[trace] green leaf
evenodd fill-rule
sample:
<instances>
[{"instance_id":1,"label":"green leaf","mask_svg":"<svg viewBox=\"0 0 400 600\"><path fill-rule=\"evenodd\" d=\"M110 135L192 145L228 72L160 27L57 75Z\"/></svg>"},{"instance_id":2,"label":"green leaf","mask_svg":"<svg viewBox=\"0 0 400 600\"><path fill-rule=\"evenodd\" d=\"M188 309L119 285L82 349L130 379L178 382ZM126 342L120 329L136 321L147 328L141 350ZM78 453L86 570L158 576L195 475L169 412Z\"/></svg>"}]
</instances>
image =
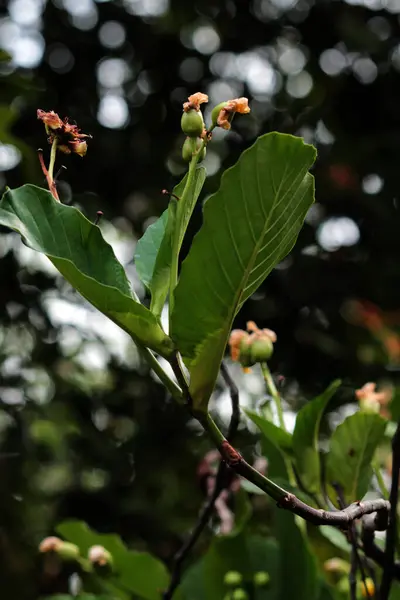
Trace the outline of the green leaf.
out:
<instances>
[{"instance_id":1,"label":"green leaf","mask_svg":"<svg viewBox=\"0 0 400 600\"><path fill-rule=\"evenodd\" d=\"M160 315L168 293L169 286L172 250L173 234L175 227L183 228L182 239L194 207L202 188L206 175L205 169L201 167L196 170L192 192L187 199L184 212L180 208L178 202L172 195L168 208L155 223L148 227L136 246L135 263L138 274L141 280L151 293L151 311L158 316ZM179 198L182 196L187 180L187 174L183 179L173 190L173 194ZM179 216L177 220L177 211Z\"/></svg>"},{"instance_id":2,"label":"green leaf","mask_svg":"<svg viewBox=\"0 0 400 600\"><path fill-rule=\"evenodd\" d=\"M244 584L251 585L255 571L267 571L270 575L270 582L268 588L268 600L278 600L278 585L277 570L278 550L276 542L271 539L267 539L256 535L252 536L242 533L234 537L218 537L214 539L205 557L186 572L183 578L179 593L174 597L185 600L222 600L228 590L224 584L224 577L226 572L231 570L240 572L243 576Z\"/></svg>"},{"instance_id":3,"label":"green leaf","mask_svg":"<svg viewBox=\"0 0 400 600\"><path fill-rule=\"evenodd\" d=\"M245 410L248 416L260 429L262 433L261 442L262 452L268 462L268 476L273 480L278 477L288 481L288 474L285 459L286 450L282 449L291 447L287 436L292 437L288 433L275 426L274 424L253 412Z\"/></svg>"},{"instance_id":4,"label":"green leaf","mask_svg":"<svg viewBox=\"0 0 400 600\"><path fill-rule=\"evenodd\" d=\"M171 335L190 370L190 389L196 410L205 411L214 386L234 317L247 298L251 296L271 271L293 247L307 211L315 199L313 177L307 172L315 160L316 150L299 139L286 134L270 133L259 138L256 143L242 154L237 164L223 174L219 191L204 203L204 221L182 266L181 275L175 292Z\"/></svg>"},{"instance_id":5,"label":"green leaf","mask_svg":"<svg viewBox=\"0 0 400 600\"><path fill-rule=\"evenodd\" d=\"M320 421L328 403L342 382L336 380L318 397L305 405L297 414L295 428L293 434L293 440L294 462L303 486L311 494L320 492L321 480L321 474L320 459L318 445L318 440Z\"/></svg>"},{"instance_id":6,"label":"green leaf","mask_svg":"<svg viewBox=\"0 0 400 600\"><path fill-rule=\"evenodd\" d=\"M345 419L343 423L338 426L331 436L330 449L326 464L326 476L328 484L337 484L341 486L347 504L361 500L366 493L368 489L373 472L371 464L376 449L385 434L386 420L377 414L359 411ZM331 499L336 503L336 493L331 489Z\"/></svg>"},{"instance_id":7,"label":"green leaf","mask_svg":"<svg viewBox=\"0 0 400 600\"><path fill-rule=\"evenodd\" d=\"M151 555L145 552L139 552L128 550L117 534L100 534L92 530L83 522L71 520L64 522L57 526L57 532L68 541L78 545L82 555L86 557L89 549L92 545L103 545L113 556L114 573L109 579L115 584L122 586L125 590L137 595L146 600L161 600L163 590L167 588L169 581L169 575L164 565Z\"/></svg>"},{"instance_id":8,"label":"green leaf","mask_svg":"<svg viewBox=\"0 0 400 600\"><path fill-rule=\"evenodd\" d=\"M330 526L325 525L319 527L319 532L335 546L335 547L348 554L351 550L351 545L347 540L344 533L337 528Z\"/></svg>"},{"instance_id":9,"label":"green leaf","mask_svg":"<svg viewBox=\"0 0 400 600\"><path fill-rule=\"evenodd\" d=\"M276 537L279 541L279 565L278 569L279 583L279 599L283 600L295 598L297 600L317 600L320 590L320 582L315 558L310 548L305 532L299 528L296 522L296 517L292 514L276 507L274 520Z\"/></svg>"},{"instance_id":10,"label":"green leaf","mask_svg":"<svg viewBox=\"0 0 400 600\"><path fill-rule=\"evenodd\" d=\"M272 422L252 411L245 409L243 410L249 418L258 426L261 431L262 435L271 440L281 451L290 455L292 454L292 435L285 430L277 426Z\"/></svg>"},{"instance_id":11,"label":"green leaf","mask_svg":"<svg viewBox=\"0 0 400 600\"><path fill-rule=\"evenodd\" d=\"M32 185L25 185L15 190L7 190L0 204L0 224L8 227L19 233L28 247L46 255L60 272L80 294L123 329L128 332L135 341L154 350L167 357L172 353L172 342L163 331L156 318L151 312L133 297L129 282L122 266L117 260L111 247L103 238L99 228L91 222L77 209L57 202L49 192Z\"/></svg>"}]
</instances>

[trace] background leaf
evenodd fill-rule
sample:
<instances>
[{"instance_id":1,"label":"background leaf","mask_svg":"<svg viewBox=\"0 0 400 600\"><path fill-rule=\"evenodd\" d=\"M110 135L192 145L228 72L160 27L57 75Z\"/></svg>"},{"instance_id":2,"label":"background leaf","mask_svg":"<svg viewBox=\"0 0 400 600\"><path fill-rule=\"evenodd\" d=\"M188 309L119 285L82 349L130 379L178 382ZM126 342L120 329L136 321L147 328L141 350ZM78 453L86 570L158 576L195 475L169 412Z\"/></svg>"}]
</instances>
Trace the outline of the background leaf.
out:
<instances>
[{"instance_id":1,"label":"background leaf","mask_svg":"<svg viewBox=\"0 0 400 600\"><path fill-rule=\"evenodd\" d=\"M332 434L326 466L326 476L328 484L336 483L342 487L346 502L349 504L354 501L361 500L367 491L372 474L371 462L377 447L385 434L386 420L377 414L359 411L345 419ZM337 494L331 489L331 499L336 504Z\"/></svg>"},{"instance_id":2,"label":"background leaf","mask_svg":"<svg viewBox=\"0 0 400 600\"><path fill-rule=\"evenodd\" d=\"M29 247L46 255L65 278L92 304L131 335L134 340L157 351L166 357L172 352L172 344L161 328L155 316L145 307L133 298L129 282L122 266L118 261L110 245L104 240L98 227L92 223L76 208L63 205L55 200L49 192L32 185L25 185L15 190L7 190L0 204L0 224L18 232Z\"/></svg>"},{"instance_id":3,"label":"background leaf","mask_svg":"<svg viewBox=\"0 0 400 600\"><path fill-rule=\"evenodd\" d=\"M278 600L278 577L277 573L278 561L278 547L274 540L255 535L247 535L242 533L233 537L218 537L214 539L205 557L193 567L187 571L183 579L180 591L174 598L188 600L220 600L224 598L227 591L224 581L225 572L232 570L237 571L242 574L244 587L251 586L254 573L258 571L266 571L271 575L266 597L270 600Z\"/></svg>"},{"instance_id":4,"label":"background leaf","mask_svg":"<svg viewBox=\"0 0 400 600\"><path fill-rule=\"evenodd\" d=\"M340 385L340 380L336 380L319 396L315 399L309 402L301 409L297 415L293 437L293 453L295 465L303 485L309 493L319 493L321 485L321 474L320 459L318 445L318 438L320 421L328 403Z\"/></svg>"},{"instance_id":5,"label":"background leaf","mask_svg":"<svg viewBox=\"0 0 400 600\"><path fill-rule=\"evenodd\" d=\"M162 592L168 586L169 576L165 566L151 555L145 552L136 552L127 549L120 537L114 534L100 534L90 529L85 523L78 521L67 521L58 525L57 530L62 537L78 546L83 556L87 556L89 548L93 545L102 545L112 554L115 574L109 579L114 583L120 585L126 590L147 600L161 600Z\"/></svg>"},{"instance_id":6,"label":"background leaf","mask_svg":"<svg viewBox=\"0 0 400 600\"><path fill-rule=\"evenodd\" d=\"M190 388L196 407L204 411L214 386L234 317L244 302L257 288L273 268L293 247L307 211L314 199L313 177L307 172L315 160L316 150L299 139L289 135L270 133L259 138L254 145L242 154L238 163L224 173L219 191L205 202L203 226L195 238L188 256L184 262L175 295L171 334L189 367L191 377Z\"/></svg>"},{"instance_id":7,"label":"background leaf","mask_svg":"<svg viewBox=\"0 0 400 600\"><path fill-rule=\"evenodd\" d=\"M173 234L175 227L186 228L194 207L202 188L206 175L205 169L201 167L196 170L193 186L193 192L187 200L186 210L183 217L179 212L178 202L172 195L168 207L157 221L148 227L136 246L135 259L136 269L141 280L151 293L151 311L159 317L168 293L169 285ZM183 193L187 179L187 174L174 189L172 193L180 198ZM179 214L181 223L177 223L177 210Z\"/></svg>"},{"instance_id":8,"label":"background leaf","mask_svg":"<svg viewBox=\"0 0 400 600\"><path fill-rule=\"evenodd\" d=\"M274 423L252 411L248 410L243 410L246 414L259 428L263 436L269 439L282 451L290 455L292 454L292 435L285 430L275 425Z\"/></svg>"},{"instance_id":9,"label":"background leaf","mask_svg":"<svg viewBox=\"0 0 400 600\"><path fill-rule=\"evenodd\" d=\"M279 542L279 565L278 569L279 579L279 596L280 600L292 598L296 598L296 600L316 600L319 594L320 589L320 585L315 557L312 553L305 532L298 527L295 516L287 511L275 507L275 516L274 520L275 528L275 535Z\"/></svg>"}]
</instances>

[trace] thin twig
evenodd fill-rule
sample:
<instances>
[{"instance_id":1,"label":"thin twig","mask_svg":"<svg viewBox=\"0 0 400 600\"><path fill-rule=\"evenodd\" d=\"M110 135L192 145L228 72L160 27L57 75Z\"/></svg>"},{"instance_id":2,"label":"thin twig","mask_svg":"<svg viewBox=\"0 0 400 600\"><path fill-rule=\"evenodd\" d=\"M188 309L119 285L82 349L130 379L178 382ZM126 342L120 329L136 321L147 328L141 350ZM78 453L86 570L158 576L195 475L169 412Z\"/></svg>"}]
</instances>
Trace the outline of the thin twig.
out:
<instances>
[{"instance_id":1,"label":"thin twig","mask_svg":"<svg viewBox=\"0 0 400 600\"><path fill-rule=\"evenodd\" d=\"M360 518L364 515L376 512L376 530L385 530L387 526L390 504L387 500L379 499L362 502L355 502L342 510L334 511L327 511L309 506L294 495L281 487L252 467L226 439L213 421L210 415L192 410L193 416L198 419L214 441L223 458L234 471L261 489L274 499L279 507L290 511L315 525L329 525L347 529L354 520Z\"/></svg>"},{"instance_id":2,"label":"thin twig","mask_svg":"<svg viewBox=\"0 0 400 600\"><path fill-rule=\"evenodd\" d=\"M383 568L385 567L386 563L385 551L375 544L374 537L376 528L375 525L375 520L376 516L372 514L363 516L362 521L362 531L361 536L362 544L362 548L366 556L373 560L378 565ZM400 582L400 563L396 561L392 566L393 577Z\"/></svg>"},{"instance_id":3,"label":"thin twig","mask_svg":"<svg viewBox=\"0 0 400 600\"><path fill-rule=\"evenodd\" d=\"M351 551L351 567L349 575L349 583L351 600L356 600L357 594L357 569L361 570L360 571L362 582L364 586L365 594L366 598L370 599L371 597L367 586L365 570L361 557L358 551L357 531L354 522L349 526L348 533L348 537L352 548ZM338 503L340 508L342 509L346 508L346 503L342 488L337 484L332 484L338 495Z\"/></svg>"},{"instance_id":4,"label":"thin twig","mask_svg":"<svg viewBox=\"0 0 400 600\"><path fill-rule=\"evenodd\" d=\"M389 500L390 502L390 517L389 524L386 535L385 556L385 564L383 570L380 592L380 600L388 600L393 578L393 567L395 560L395 549L397 537L397 509L400 465L400 422L399 422L392 440L392 480Z\"/></svg>"},{"instance_id":5,"label":"thin twig","mask_svg":"<svg viewBox=\"0 0 400 600\"><path fill-rule=\"evenodd\" d=\"M214 511L215 504L223 490L231 479L229 468L225 462L221 460L215 480L214 490L211 495L205 502L202 507L195 527L187 540L178 551L174 558L174 565L172 571L171 580L168 588L163 595L163 600L170 600L173 596L174 592L181 581L181 577L183 564L198 540L209 521ZM235 436L240 422L239 392L237 387L230 375L226 366L223 362L221 365L221 374L230 391L232 411L227 437L230 441Z\"/></svg>"}]
</instances>

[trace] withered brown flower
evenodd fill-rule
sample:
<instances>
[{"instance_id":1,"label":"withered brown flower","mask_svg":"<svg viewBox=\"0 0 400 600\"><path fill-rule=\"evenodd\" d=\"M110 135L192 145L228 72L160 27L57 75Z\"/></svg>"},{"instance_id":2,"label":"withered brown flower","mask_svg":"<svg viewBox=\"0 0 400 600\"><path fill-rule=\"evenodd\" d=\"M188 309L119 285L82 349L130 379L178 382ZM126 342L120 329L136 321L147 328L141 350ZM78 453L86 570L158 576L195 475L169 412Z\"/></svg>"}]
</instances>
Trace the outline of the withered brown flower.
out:
<instances>
[{"instance_id":1,"label":"withered brown flower","mask_svg":"<svg viewBox=\"0 0 400 600\"><path fill-rule=\"evenodd\" d=\"M187 112L192 109L198 111L200 110L200 104L209 102L208 101L208 97L206 94L199 92L196 93L188 97L188 102L183 103L183 108L184 112Z\"/></svg>"},{"instance_id":2,"label":"withered brown flower","mask_svg":"<svg viewBox=\"0 0 400 600\"><path fill-rule=\"evenodd\" d=\"M55 111L51 111L47 112L39 109L37 111L37 116L45 125L46 131L49 135L48 141L51 145L57 139L57 148L62 152L67 154L74 153L84 157L87 151L87 144L85 139L92 137L90 135L82 133L76 124L69 123L67 116L63 121Z\"/></svg>"},{"instance_id":3,"label":"withered brown flower","mask_svg":"<svg viewBox=\"0 0 400 600\"><path fill-rule=\"evenodd\" d=\"M218 116L217 121L217 125L224 129L229 130L231 127L231 122L233 117L235 113L246 114L250 113L250 109L248 105L248 99L242 96L241 98L229 100L221 109Z\"/></svg>"}]
</instances>

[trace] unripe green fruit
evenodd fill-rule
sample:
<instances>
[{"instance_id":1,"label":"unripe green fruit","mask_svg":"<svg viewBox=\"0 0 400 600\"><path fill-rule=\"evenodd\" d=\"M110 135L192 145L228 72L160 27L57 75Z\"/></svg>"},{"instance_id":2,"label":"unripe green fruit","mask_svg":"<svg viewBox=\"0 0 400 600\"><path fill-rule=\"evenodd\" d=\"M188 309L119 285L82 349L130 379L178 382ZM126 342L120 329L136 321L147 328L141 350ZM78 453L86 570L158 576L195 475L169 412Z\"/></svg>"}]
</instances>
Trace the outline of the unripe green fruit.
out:
<instances>
[{"instance_id":1,"label":"unripe green fruit","mask_svg":"<svg viewBox=\"0 0 400 600\"><path fill-rule=\"evenodd\" d=\"M225 573L224 580L224 584L227 586L232 587L239 586L242 582L242 578L243 580L241 573L240 573L236 571L229 571Z\"/></svg>"},{"instance_id":2,"label":"unripe green fruit","mask_svg":"<svg viewBox=\"0 0 400 600\"><path fill-rule=\"evenodd\" d=\"M239 361L243 368L247 368L253 366L255 363L251 355L251 347L249 343L248 336L247 338L242 339L239 345Z\"/></svg>"},{"instance_id":3,"label":"unripe green fruit","mask_svg":"<svg viewBox=\"0 0 400 600\"><path fill-rule=\"evenodd\" d=\"M181 127L183 132L188 136L194 138L201 136L205 127L203 117L201 112L191 109L187 112L183 112L181 120Z\"/></svg>"},{"instance_id":4,"label":"unripe green fruit","mask_svg":"<svg viewBox=\"0 0 400 600\"><path fill-rule=\"evenodd\" d=\"M67 542L62 542L56 549L55 551L60 558L65 561L74 561L79 559L80 555L80 551L77 545Z\"/></svg>"},{"instance_id":5,"label":"unripe green fruit","mask_svg":"<svg viewBox=\"0 0 400 600\"><path fill-rule=\"evenodd\" d=\"M211 115L211 119L213 127L217 126L217 121L220 111L228 104L225 100L224 102L222 102L213 108Z\"/></svg>"},{"instance_id":6,"label":"unripe green fruit","mask_svg":"<svg viewBox=\"0 0 400 600\"><path fill-rule=\"evenodd\" d=\"M271 340L266 337L254 339L250 345L250 356L253 364L266 361L272 356L273 350L273 344Z\"/></svg>"},{"instance_id":7,"label":"unripe green fruit","mask_svg":"<svg viewBox=\"0 0 400 600\"><path fill-rule=\"evenodd\" d=\"M183 145L182 150L182 157L185 162L191 162L193 155L193 153L199 150L202 144L202 139L200 138L195 139L187 137ZM199 156L198 162L202 162L206 155L206 148L204 147Z\"/></svg>"},{"instance_id":8,"label":"unripe green fruit","mask_svg":"<svg viewBox=\"0 0 400 600\"><path fill-rule=\"evenodd\" d=\"M257 587L264 587L268 585L270 580L270 577L268 572L264 571L259 571L254 574L254 585Z\"/></svg>"},{"instance_id":9,"label":"unripe green fruit","mask_svg":"<svg viewBox=\"0 0 400 600\"><path fill-rule=\"evenodd\" d=\"M246 591L242 588L238 588L232 592L232 600L247 600L250 598L249 597Z\"/></svg>"}]
</instances>

